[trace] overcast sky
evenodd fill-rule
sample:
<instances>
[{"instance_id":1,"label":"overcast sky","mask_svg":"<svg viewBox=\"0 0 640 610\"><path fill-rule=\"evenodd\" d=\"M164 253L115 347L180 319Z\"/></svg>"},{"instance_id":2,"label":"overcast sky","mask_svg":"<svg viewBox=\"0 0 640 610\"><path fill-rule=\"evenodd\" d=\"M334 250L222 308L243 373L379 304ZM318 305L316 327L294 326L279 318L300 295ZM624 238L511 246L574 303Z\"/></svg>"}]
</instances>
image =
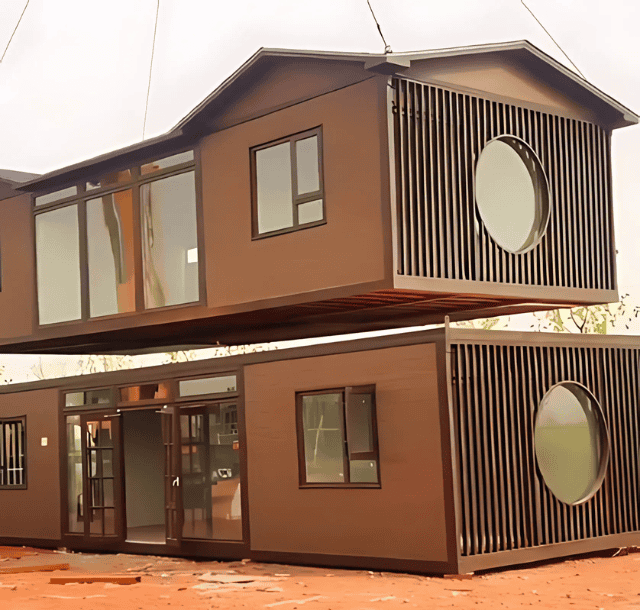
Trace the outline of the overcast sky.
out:
<instances>
[{"instance_id":1,"label":"overcast sky","mask_svg":"<svg viewBox=\"0 0 640 610\"><path fill-rule=\"evenodd\" d=\"M31 0L0 69L0 168L42 173L141 140L157 0ZM260 47L379 52L384 48L365 0L236 0L227 3L214 0L161 0L147 122L147 137L165 133ZM640 112L640 46L639 41L640 3L629 0L526 0L528 4L590 82L635 112ZM518 0L448 0L444 3L424 0L370 0L392 51L408 51L526 39L568 66L566 59ZM619 281L621 293L629 292L640 303L640 279L638 268L640 225L640 126L614 131L614 166ZM0 0L0 52L1 56L27 0Z\"/></svg>"}]
</instances>

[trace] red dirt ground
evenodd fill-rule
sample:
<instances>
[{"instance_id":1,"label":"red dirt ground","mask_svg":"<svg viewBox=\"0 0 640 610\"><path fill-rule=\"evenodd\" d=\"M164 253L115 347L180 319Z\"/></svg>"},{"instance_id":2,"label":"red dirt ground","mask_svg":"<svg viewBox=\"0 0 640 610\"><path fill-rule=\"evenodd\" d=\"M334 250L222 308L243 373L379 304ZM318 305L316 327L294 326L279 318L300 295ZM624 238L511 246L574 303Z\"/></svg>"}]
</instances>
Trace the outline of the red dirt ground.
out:
<instances>
[{"instance_id":1,"label":"red dirt ground","mask_svg":"<svg viewBox=\"0 0 640 610\"><path fill-rule=\"evenodd\" d=\"M103 609L140 610L171 608L207 609L218 608L247 608L283 610L388 610L418 608L525 608L531 606L540 608L621 609L640 608L640 554L572 559L561 562L476 575L464 580L403 574L262 564L247 561L227 563L128 555L100 555L43 551L34 550L39 554L0 560L0 568L66 563L71 564L71 570L0 575L0 608L10 610L99 610ZM141 583L133 585L116 585L103 583L62 585L48 584L52 576L97 574L141 575ZM212 581L252 580L241 583L217 583Z\"/></svg>"}]
</instances>

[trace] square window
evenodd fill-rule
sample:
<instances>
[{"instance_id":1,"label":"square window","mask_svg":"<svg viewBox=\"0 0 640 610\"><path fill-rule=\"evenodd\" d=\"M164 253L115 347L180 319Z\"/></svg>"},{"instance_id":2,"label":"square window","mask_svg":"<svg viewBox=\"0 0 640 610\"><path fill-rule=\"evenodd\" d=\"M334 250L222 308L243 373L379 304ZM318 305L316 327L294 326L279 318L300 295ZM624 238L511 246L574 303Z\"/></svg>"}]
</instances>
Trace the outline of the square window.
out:
<instances>
[{"instance_id":1,"label":"square window","mask_svg":"<svg viewBox=\"0 0 640 610\"><path fill-rule=\"evenodd\" d=\"M331 486L338 485L379 487L379 463L375 401L375 386L360 386L301 393L296 395L300 486Z\"/></svg>"},{"instance_id":2,"label":"square window","mask_svg":"<svg viewBox=\"0 0 640 610\"><path fill-rule=\"evenodd\" d=\"M251 149L253 192L253 238L294 231L301 228L325 223L323 182L322 175L322 134L320 127Z\"/></svg>"},{"instance_id":3,"label":"square window","mask_svg":"<svg viewBox=\"0 0 640 610\"><path fill-rule=\"evenodd\" d=\"M26 417L17 417L8 419L0 419L0 489L26 489L26 462L25 458L26 444L26 436L25 432L26 424Z\"/></svg>"}]
</instances>

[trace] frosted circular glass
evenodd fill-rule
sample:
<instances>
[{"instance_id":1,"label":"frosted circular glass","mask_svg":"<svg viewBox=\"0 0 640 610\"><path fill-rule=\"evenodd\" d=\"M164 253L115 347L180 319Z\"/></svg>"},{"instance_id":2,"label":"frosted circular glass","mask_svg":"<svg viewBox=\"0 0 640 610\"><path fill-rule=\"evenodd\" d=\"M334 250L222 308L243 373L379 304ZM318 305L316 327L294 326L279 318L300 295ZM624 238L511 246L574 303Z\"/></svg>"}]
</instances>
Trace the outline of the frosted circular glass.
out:
<instances>
[{"instance_id":1,"label":"frosted circular glass","mask_svg":"<svg viewBox=\"0 0 640 610\"><path fill-rule=\"evenodd\" d=\"M513 253L520 253L528 250L537 244L545 231L549 216L548 193L547 181L539 161L534 153L524 141L512 136L502 136L487 143L480 155L476 169L476 202L481 219L492 238L501 248Z\"/></svg>"},{"instance_id":2,"label":"frosted circular glass","mask_svg":"<svg viewBox=\"0 0 640 610\"><path fill-rule=\"evenodd\" d=\"M599 488L602 483L609 457L609 437L600 406L594 396L582 385L572 382L563 382L550 389L541 401L536 418L534 431L535 453L539 468L547 486L558 499L567 504L575 504L588 500Z\"/></svg>"}]
</instances>

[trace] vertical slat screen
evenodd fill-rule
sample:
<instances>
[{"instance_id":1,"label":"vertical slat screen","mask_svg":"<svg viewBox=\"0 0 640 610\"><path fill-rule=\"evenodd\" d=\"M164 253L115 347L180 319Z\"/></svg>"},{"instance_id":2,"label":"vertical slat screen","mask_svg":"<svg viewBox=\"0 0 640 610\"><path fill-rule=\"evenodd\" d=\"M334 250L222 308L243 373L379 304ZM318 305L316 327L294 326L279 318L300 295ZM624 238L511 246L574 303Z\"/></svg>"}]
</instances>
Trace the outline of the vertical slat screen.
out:
<instances>
[{"instance_id":1,"label":"vertical slat screen","mask_svg":"<svg viewBox=\"0 0 640 610\"><path fill-rule=\"evenodd\" d=\"M516 284L612 290L615 286L613 254L611 250L611 196L609 180L609 134L594 124L516 106L405 79L394 79L394 103L398 210L398 273L407 276L485 281ZM508 134L521 138L535 151L546 173L550 190L550 220L545 235L535 248L520 254L513 254L499 247L488 234L477 212L474 199L476 162L485 144L494 137Z\"/></svg>"},{"instance_id":2,"label":"vertical slat screen","mask_svg":"<svg viewBox=\"0 0 640 610\"><path fill-rule=\"evenodd\" d=\"M639 421L640 391L639 374L640 350L608 347L559 347L461 343L452 345L452 388L461 515L461 552L464 557L636 531L640 529ZM559 501L548 489L538 471L533 443L536 410L545 393L553 386L561 381L574 381L585 385L599 401L610 433L611 444L609 465L602 485L592 498L582 504L571 506Z\"/></svg>"}]
</instances>

